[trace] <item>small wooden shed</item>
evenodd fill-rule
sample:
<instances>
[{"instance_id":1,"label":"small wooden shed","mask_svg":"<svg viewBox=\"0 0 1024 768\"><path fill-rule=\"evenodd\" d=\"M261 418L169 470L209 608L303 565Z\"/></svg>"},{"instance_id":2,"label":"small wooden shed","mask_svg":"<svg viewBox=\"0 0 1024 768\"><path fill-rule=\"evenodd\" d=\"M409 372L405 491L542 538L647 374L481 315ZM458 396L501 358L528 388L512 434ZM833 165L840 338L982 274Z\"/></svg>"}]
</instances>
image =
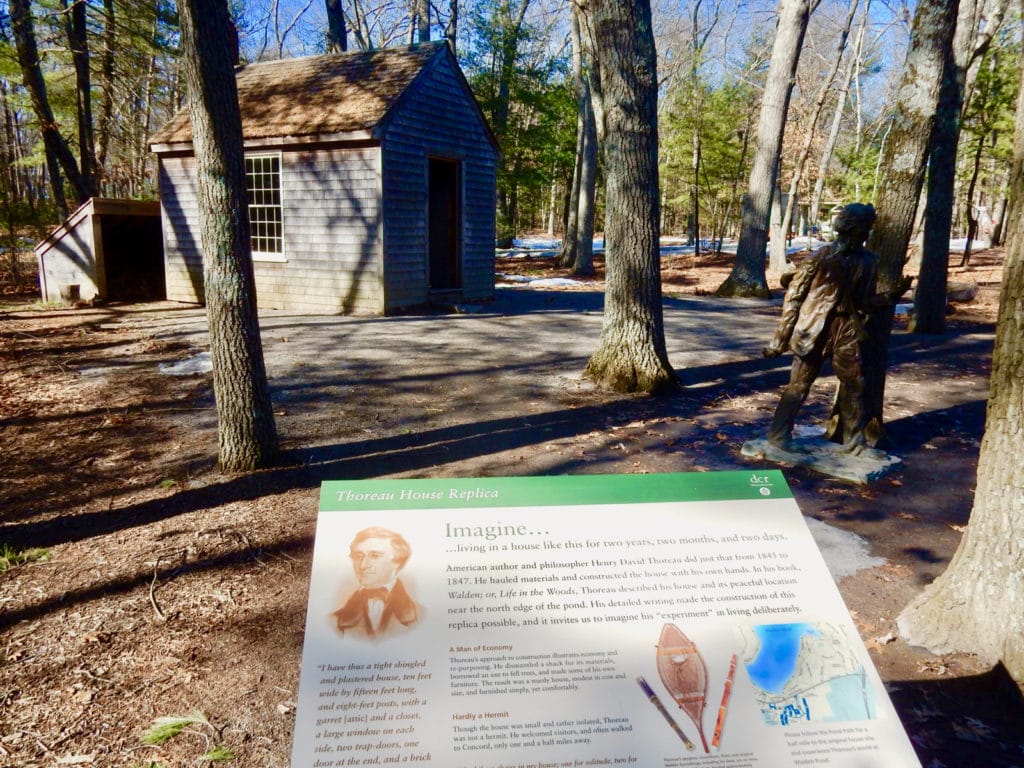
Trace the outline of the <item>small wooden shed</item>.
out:
<instances>
[{"instance_id":1,"label":"small wooden shed","mask_svg":"<svg viewBox=\"0 0 1024 768\"><path fill-rule=\"evenodd\" d=\"M164 299L164 275L159 204L155 201L102 198L94 197L83 204L34 248L37 259L42 300L52 302L82 300L128 301Z\"/></svg>"},{"instance_id":2,"label":"small wooden shed","mask_svg":"<svg viewBox=\"0 0 1024 768\"><path fill-rule=\"evenodd\" d=\"M439 302L479 301L493 297L497 144L451 50L444 42L416 46L291 59L243 65L236 71L244 140L251 237L259 306L308 313L355 313L386 314ZM186 302L203 302L202 266L192 134L186 109L151 138L151 148L158 156L168 299Z\"/></svg>"}]
</instances>

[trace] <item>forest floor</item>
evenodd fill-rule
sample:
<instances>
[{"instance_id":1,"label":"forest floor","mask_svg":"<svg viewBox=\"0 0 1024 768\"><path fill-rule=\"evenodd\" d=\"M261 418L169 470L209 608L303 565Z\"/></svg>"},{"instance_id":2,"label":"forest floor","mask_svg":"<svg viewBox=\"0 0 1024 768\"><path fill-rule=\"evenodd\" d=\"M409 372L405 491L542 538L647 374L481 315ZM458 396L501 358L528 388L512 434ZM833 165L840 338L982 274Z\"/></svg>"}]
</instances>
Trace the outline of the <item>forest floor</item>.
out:
<instances>
[{"instance_id":1,"label":"forest floor","mask_svg":"<svg viewBox=\"0 0 1024 768\"><path fill-rule=\"evenodd\" d=\"M556 290L502 287L495 302L476 315L414 315L392 318L304 317L268 312L260 320L284 456L280 468L230 477L216 471L216 421L209 373L202 365L206 340L203 310L167 303L72 308L41 306L32 296L0 295L0 764L19 767L196 765L217 744L231 749L237 766L288 766L319 485L325 479L729 470L758 466L738 454L743 441L763 433L789 362L759 356L778 316L778 302L707 298L727 274L732 257L666 256L663 273L669 353L686 386L672 398L625 397L594 391L579 375L600 334L603 276ZM946 568L969 517L984 416L1002 253L986 250L950 277L979 284L976 300L955 306L947 333L929 338L895 331L887 396L888 432L905 468L868 486L856 486L796 468L783 469L805 516L861 536L878 563L839 580L839 587L925 767L1024 766L1022 697L1003 670L963 654L935 657L898 639L894 619L910 598ZM143 744L143 734L157 717L196 713L206 718L160 746ZM501 258L498 273L566 278L547 258ZM821 417L829 410L830 386L821 382L801 418Z\"/></svg>"}]
</instances>

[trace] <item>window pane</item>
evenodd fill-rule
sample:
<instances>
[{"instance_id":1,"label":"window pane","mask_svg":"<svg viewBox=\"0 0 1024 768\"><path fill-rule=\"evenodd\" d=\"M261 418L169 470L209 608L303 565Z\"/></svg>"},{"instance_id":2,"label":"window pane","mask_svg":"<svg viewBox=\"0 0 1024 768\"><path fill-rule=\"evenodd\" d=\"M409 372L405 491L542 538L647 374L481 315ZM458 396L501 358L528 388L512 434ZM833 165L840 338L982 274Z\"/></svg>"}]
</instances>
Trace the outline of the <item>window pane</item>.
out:
<instances>
[{"instance_id":1,"label":"window pane","mask_svg":"<svg viewBox=\"0 0 1024 768\"><path fill-rule=\"evenodd\" d=\"M276 156L256 156L245 158L247 195L249 203L250 235L253 251L257 253L283 253L283 217L281 205L280 158Z\"/></svg>"}]
</instances>

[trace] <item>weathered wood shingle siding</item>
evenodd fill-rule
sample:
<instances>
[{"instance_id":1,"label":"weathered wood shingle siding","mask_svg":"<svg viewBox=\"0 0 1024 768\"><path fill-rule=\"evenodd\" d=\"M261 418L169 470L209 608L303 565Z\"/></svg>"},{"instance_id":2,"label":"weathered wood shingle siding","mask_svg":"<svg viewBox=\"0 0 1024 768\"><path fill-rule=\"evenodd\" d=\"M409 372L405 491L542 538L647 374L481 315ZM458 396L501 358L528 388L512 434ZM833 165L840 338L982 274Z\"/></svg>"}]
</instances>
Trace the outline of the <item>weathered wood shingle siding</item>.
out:
<instances>
[{"instance_id":1,"label":"weathered wood shingle siding","mask_svg":"<svg viewBox=\"0 0 1024 768\"><path fill-rule=\"evenodd\" d=\"M382 142L385 244L384 277L387 310L424 304L428 301L429 268L427 226L428 200L428 165L430 157L458 160L461 166L462 230L462 295L467 300L493 297L494 282L495 186L497 155L477 109L448 56L440 56L419 77L388 119Z\"/></svg>"},{"instance_id":2,"label":"weathered wood shingle siding","mask_svg":"<svg viewBox=\"0 0 1024 768\"><path fill-rule=\"evenodd\" d=\"M256 262L257 288L260 306L320 313L380 313L384 310L381 280L381 260L380 149L375 147L282 151L282 195L285 263Z\"/></svg>"},{"instance_id":3,"label":"weathered wood shingle siding","mask_svg":"<svg viewBox=\"0 0 1024 768\"><path fill-rule=\"evenodd\" d=\"M378 147L343 149L281 151L281 188L284 261L254 261L259 307L318 313L380 313L384 309L381 283L380 152ZM161 163L160 182L164 221L167 294L170 300L200 303L203 299L201 280L201 248L198 229L199 216L194 179L193 157L164 157ZM267 154L266 150L253 150L246 154Z\"/></svg>"},{"instance_id":4,"label":"weathered wood shingle siding","mask_svg":"<svg viewBox=\"0 0 1024 768\"><path fill-rule=\"evenodd\" d=\"M202 254L199 229L199 214L197 192L195 180L195 161L193 156L164 156L159 159L159 189L164 243L166 292L168 300L174 301L203 303L204 299L202 276Z\"/></svg>"}]
</instances>

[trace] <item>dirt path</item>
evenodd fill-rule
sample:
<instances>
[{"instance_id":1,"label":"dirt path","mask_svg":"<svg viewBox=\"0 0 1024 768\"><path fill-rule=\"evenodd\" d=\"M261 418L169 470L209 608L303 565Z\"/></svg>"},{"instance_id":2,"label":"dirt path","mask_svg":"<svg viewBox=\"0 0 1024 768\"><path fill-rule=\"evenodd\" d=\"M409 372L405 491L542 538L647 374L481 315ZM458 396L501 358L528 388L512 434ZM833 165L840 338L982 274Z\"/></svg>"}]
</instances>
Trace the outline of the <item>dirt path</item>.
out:
<instances>
[{"instance_id":1,"label":"dirt path","mask_svg":"<svg viewBox=\"0 0 1024 768\"><path fill-rule=\"evenodd\" d=\"M0 316L1 544L31 559L0 574L0 763L14 766L191 764L215 744L229 746L244 766L287 766L318 486L321 480L358 477L705 471L757 466L738 456L741 442L762 432L788 368L786 359L765 362L758 354L777 317L779 305L755 301L724 302L697 295L722 275L712 263L699 281L688 266L666 281L666 321L670 355L687 387L667 400L596 393L578 376L600 333L601 282L569 291L502 289L496 302L480 314L365 318L311 318L269 313L262 318L268 367L286 456L282 468L231 478L215 473L216 427L208 372L168 376L160 364L203 361L205 319L201 311L165 303L62 311L9 303ZM840 580L840 588L926 765L1021 765L1021 697L998 671L987 671L968 656L936 658L893 640L895 615L913 593L945 568L969 514L984 414L996 264L980 261L974 276L984 285L980 300L955 315L949 334L922 339L899 332L894 339L887 419L904 471L864 489L791 468L785 473L806 516L863 537L870 553L886 562ZM210 720L157 747L142 744L142 733L156 717L200 711ZM825 414L832 390L818 386L801 420ZM47 557L32 560L28 547L44 547ZM559 274L542 262L532 265L548 275Z\"/></svg>"}]
</instances>

